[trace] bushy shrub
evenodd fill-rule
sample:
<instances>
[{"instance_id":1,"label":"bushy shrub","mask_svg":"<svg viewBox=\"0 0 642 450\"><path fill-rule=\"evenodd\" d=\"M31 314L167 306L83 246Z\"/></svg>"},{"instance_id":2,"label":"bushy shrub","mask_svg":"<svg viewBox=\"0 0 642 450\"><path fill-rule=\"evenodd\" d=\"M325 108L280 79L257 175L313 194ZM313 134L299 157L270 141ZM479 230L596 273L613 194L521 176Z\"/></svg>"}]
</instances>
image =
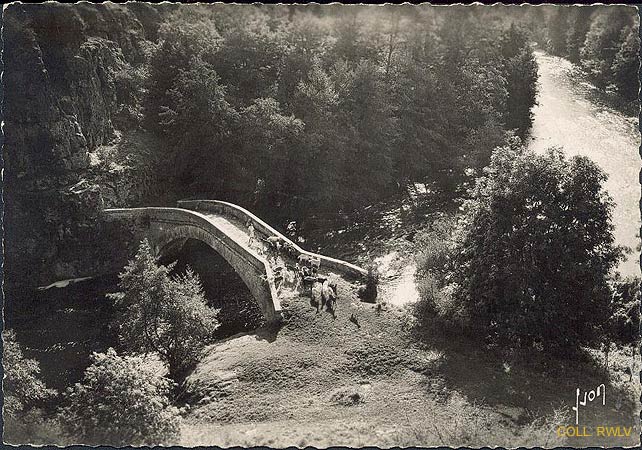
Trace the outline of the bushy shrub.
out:
<instances>
[{"instance_id":1,"label":"bushy shrub","mask_svg":"<svg viewBox=\"0 0 642 450\"><path fill-rule=\"evenodd\" d=\"M418 252L416 258L416 263L417 267L416 276L417 282L421 285L424 278L429 278L428 285L435 283L439 286L446 284L449 272L449 262L452 258L453 246L452 230L456 224L455 218L448 217L435 222L432 226L430 230L417 235L416 242Z\"/></svg>"},{"instance_id":2,"label":"bushy shrub","mask_svg":"<svg viewBox=\"0 0 642 450\"><path fill-rule=\"evenodd\" d=\"M158 265L149 242L145 240L141 244L135 258L131 260L120 275L120 286L122 292L109 295L114 300L117 311L115 323L120 338L124 346L134 352L140 353L155 352L168 364L170 377L176 380L180 379L197 360L202 350L212 339L215 331L219 327L218 311L207 306L200 280L189 268L185 274L174 277L169 276L172 266Z\"/></svg>"},{"instance_id":3,"label":"bushy shrub","mask_svg":"<svg viewBox=\"0 0 642 450\"><path fill-rule=\"evenodd\" d=\"M452 217L447 217L434 223L429 231L423 233L416 238L418 253L416 257L416 267L415 280L420 299L413 305L412 312L419 324L435 326L434 320L438 320L440 324L452 328L460 327L467 322L464 318L465 314L459 303L455 302L452 295L451 274L454 248L453 231L457 221Z\"/></svg>"},{"instance_id":4,"label":"bushy shrub","mask_svg":"<svg viewBox=\"0 0 642 450\"><path fill-rule=\"evenodd\" d=\"M611 218L614 203L602 187L607 176L586 156L566 159L561 151L554 149L543 155L538 155L515 142L510 145L496 150L483 176L478 178L469 200L465 202L455 237L454 257L449 264L452 274L453 298L465 311L471 327L488 339L490 343L508 349L531 347L556 351L573 351L584 345L596 344L603 334L611 293L607 280L622 256L622 248L615 245Z\"/></svg>"},{"instance_id":5,"label":"bushy shrub","mask_svg":"<svg viewBox=\"0 0 642 450\"><path fill-rule=\"evenodd\" d=\"M4 427L4 441L15 443L40 443L39 437L44 434L50 435L51 433L45 429L47 420L44 416L42 408L49 399L56 395L56 390L48 389L39 377L40 367L36 360L25 357L13 330L4 330L3 335L3 361L4 377L3 381L4 403L3 411Z\"/></svg>"},{"instance_id":6,"label":"bushy shrub","mask_svg":"<svg viewBox=\"0 0 642 450\"><path fill-rule=\"evenodd\" d=\"M84 444L121 446L126 445L157 445L165 443L176 437L179 432L179 410L172 406L168 397L174 383L159 374L159 370L142 357L120 356L111 348L105 353L93 353L92 358L93 363L85 372L82 382L74 385L66 394L67 406L62 408L60 418L68 434Z\"/></svg>"},{"instance_id":7,"label":"bushy shrub","mask_svg":"<svg viewBox=\"0 0 642 450\"><path fill-rule=\"evenodd\" d=\"M17 416L35 406L42 406L43 402L55 395L55 391L47 388L39 378L40 368L36 360L25 357L13 330L4 330L3 335L3 367L5 371L5 376L3 381L4 399L4 413L11 416Z\"/></svg>"},{"instance_id":8,"label":"bushy shrub","mask_svg":"<svg viewBox=\"0 0 642 450\"><path fill-rule=\"evenodd\" d=\"M374 263L370 263L367 268L366 283L358 289L358 294L359 297L362 301L375 303L378 293L379 275L378 266Z\"/></svg>"}]
</instances>

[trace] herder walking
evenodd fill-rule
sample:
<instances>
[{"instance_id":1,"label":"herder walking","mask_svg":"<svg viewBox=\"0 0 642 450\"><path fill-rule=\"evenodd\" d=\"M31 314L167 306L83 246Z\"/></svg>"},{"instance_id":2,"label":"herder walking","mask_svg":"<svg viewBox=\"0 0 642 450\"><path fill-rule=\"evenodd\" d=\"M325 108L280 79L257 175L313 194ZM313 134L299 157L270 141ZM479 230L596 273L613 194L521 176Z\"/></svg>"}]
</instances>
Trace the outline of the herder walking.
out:
<instances>
[{"instance_id":1,"label":"herder walking","mask_svg":"<svg viewBox=\"0 0 642 450\"><path fill-rule=\"evenodd\" d=\"M256 241L255 230L253 224L251 220L248 220L246 225L248 230L248 237L249 235L248 245L251 249L252 248Z\"/></svg>"}]
</instances>

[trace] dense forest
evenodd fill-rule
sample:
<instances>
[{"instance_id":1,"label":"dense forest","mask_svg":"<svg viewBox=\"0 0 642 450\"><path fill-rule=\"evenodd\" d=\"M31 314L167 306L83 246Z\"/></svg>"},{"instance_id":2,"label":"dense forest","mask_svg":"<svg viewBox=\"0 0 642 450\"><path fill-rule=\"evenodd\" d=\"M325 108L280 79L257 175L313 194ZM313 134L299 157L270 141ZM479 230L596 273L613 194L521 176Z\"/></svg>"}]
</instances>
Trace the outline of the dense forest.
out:
<instances>
[{"instance_id":1,"label":"dense forest","mask_svg":"<svg viewBox=\"0 0 642 450\"><path fill-rule=\"evenodd\" d=\"M463 182L488 163L492 151L510 135L527 136L537 89L537 68L533 52L533 43L578 62L597 78L613 80L619 94L630 100L637 91L635 24L628 8L458 7L400 6L366 9L347 6L285 6L195 5L77 6L57 4L47 7L15 5L6 13L5 36L15 45L5 49L7 136L6 157L8 188L6 193L9 241L26 243L20 248L8 245L8 259L16 255L12 277L49 263L57 277L82 276L86 270L106 270L93 262L82 264L77 260L94 259L95 247L86 243L96 232L96 212L108 205L172 204L176 199L194 197L226 199L251 208L265 217L298 219L314 212L349 212L403 191L415 180L429 184L432 191L450 197L460 194ZM47 129L33 123L34 114L41 114ZM42 283L53 277L40 273ZM114 20L123 26L106 26Z\"/></svg>"},{"instance_id":2,"label":"dense forest","mask_svg":"<svg viewBox=\"0 0 642 450\"><path fill-rule=\"evenodd\" d=\"M507 130L514 130L523 135L529 127L530 109L535 100L536 67L526 32L514 27L486 27L473 10L394 8L370 11L339 7L316 14L305 9L223 8L181 9L161 26L158 42L150 48L150 59L140 78L130 77L133 92L142 92L138 114L142 126L159 136L167 144L162 151L170 163L172 177L189 193L219 197L234 195L237 201L276 207L290 206L299 212L312 209L353 209L377 200L413 180L426 179L452 191L466 167L482 167ZM293 14L305 16L292 21Z\"/></svg>"},{"instance_id":3,"label":"dense forest","mask_svg":"<svg viewBox=\"0 0 642 450\"><path fill-rule=\"evenodd\" d=\"M319 431L332 436L314 446L331 446L344 425L370 439L376 426L362 413L376 401L365 392L374 387L380 400L375 419L421 422L418 406L457 438L434 441L412 429L413 445L469 444L450 418L467 407L484 422L482 436L513 413L501 444L531 432L539 444L564 417L549 399L559 403L558 383L571 395L583 367L625 400L633 393L609 365L609 355L633 377L629 357L638 341L640 280L616 272L629 251L616 240L613 216L616 205L606 186L608 172L588 156L567 156L559 146L540 153L531 147L538 121L532 117L547 66L569 60L563 69L628 112L638 97L638 19L630 7L400 6L371 7L334 6L132 4L12 4L3 11L3 89L5 189L5 351L8 433L15 441L108 444L194 443L192 436L209 436L208 446L224 435L212 426L238 421L242 427L260 422L279 436L309 421L363 403ZM151 242L133 239L135 229L101 220L104 207L171 206L186 198L221 199L242 205L277 227L330 216L331 229L293 231L313 251L316 230L332 257L333 237L361 250L364 279L337 281L332 316L311 307L315 293L283 295L283 322L259 339L236 336L263 321L236 323L253 300L228 263L212 248L185 243L179 261L164 266ZM394 277L405 279L418 294L402 305L391 302ZM213 296L204 286L199 263L220 288ZM395 277L382 275L385 258L401 267ZM253 242L254 228L242 222L240 229ZM572 378L560 369L561 363L575 365ZM221 304L238 295L236 306L224 311ZM473 403L492 394L489 408ZM309 386L327 390L312 399ZM410 444L384 439L382 446ZM441 419L434 411L455 411Z\"/></svg>"},{"instance_id":4,"label":"dense forest","mask_svg":"<svg viewBox=\"0 0 642 450\"><path fill-rule=\"evenodd\" d=\"M615 92L628 102L637 102L639 81L638 71L639 35L637 15L632 15L628 7L602 8L574 7L576 8L552 8L548 10L547 49L553 54L567 58L572 62L580 65L598 86Z\"/></svg>"},{"instance_id":5,"label":"dense forest","mask_svg":"<svg viewBox=\"0 0 642 450\"><path fill-rule=\"evenodd\" d=\"M318 8L220 5L187 7L53 4L45 10L38 5L14 5L6 14L5 38L15 44L5 50L7 135L7 235L9 244L10 277L22 277L34 267L50 266L37 274L41 282L98 271L96 252L111 252L88 242L96 235L97 211L108 205L171 204L178 198L199 197L232 200L271 218L285 211L295 219L313 210L350 211L401 190L412 180L423 180L450 194L456 190L466 168L483 168L493 148L503 142L506 132L526 133L530 120L530 107L535 101L536 66L527 34L497 13L477 8L398 7L367 9L337 6ZM50 126L43 128L32 120L38 114ZM106 26L114 20L123 26Z\"/></svg>"}]
</instances>

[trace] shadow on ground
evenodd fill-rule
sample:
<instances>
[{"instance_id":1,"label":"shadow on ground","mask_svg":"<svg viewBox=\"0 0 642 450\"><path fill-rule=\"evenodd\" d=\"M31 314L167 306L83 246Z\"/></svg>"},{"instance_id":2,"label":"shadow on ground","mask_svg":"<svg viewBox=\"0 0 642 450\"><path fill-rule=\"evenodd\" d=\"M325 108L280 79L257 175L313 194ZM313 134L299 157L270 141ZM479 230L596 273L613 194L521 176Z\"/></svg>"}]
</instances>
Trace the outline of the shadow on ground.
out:
<instances>
[{"instance_id":1,"label":"shadow on ground","mask_svg":"<svg viewBox=\"0 0 642 450\"><path fill-rule=\"evenodd\" d=\"M479 342L464 337L454 338L434 330L417 337L420 342L442 354L439 371L448 389L460 393L471 403L486 406L517 424L526 424L534 417L555 417L565 419L556 426L575 425L576 390L580 388L580 400L584 400L584 392L594 390L603 383L605 387L605 404L599 399L579 407L578 425L585 426L594 435L580 438L569 438L568 445L582 445L629 446L636 445L639 427L637 415L640 390L635 378L625 374L624 363L632 364L634 373L640 370L633 358L624 356L612 363L608 372L598 359L599 355L586 351L578 358L565 360L531 352L509 361L492 352L479 348ZM595 430L597 426L612 427L634 427L630 437L598 437Z\"/></svg>"}]
</instances>

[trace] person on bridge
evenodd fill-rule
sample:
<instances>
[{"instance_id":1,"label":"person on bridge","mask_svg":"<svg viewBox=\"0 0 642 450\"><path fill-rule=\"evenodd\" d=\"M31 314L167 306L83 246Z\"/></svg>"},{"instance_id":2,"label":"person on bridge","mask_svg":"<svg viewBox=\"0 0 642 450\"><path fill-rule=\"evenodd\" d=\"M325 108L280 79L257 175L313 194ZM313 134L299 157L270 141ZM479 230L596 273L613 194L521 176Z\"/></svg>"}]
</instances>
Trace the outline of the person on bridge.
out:
<instances>
[{"instance_id":1,"label":"person on bridge","mask_svg":"<svg viewBox=\"0 0 642 450\"><path fill-rule=\"evenodd\" d=\"M250 248L254 248L253 247L256 242L255 230L253 224L251 220L248 220L246 225L248 230L248 237L249 235L248 245Z\"/></svg>"},{"instance_id":2,"label":"person on bridge","mask_svg":"<svg viewBox=\"0 0 642 450\"><path fill-rule=\"evenodd\" d=\"M257 205L263 194L265 189L265 181L261 178L257 178L256 186L253 193L253 205Z\"/></svg>"}]
</instances>

